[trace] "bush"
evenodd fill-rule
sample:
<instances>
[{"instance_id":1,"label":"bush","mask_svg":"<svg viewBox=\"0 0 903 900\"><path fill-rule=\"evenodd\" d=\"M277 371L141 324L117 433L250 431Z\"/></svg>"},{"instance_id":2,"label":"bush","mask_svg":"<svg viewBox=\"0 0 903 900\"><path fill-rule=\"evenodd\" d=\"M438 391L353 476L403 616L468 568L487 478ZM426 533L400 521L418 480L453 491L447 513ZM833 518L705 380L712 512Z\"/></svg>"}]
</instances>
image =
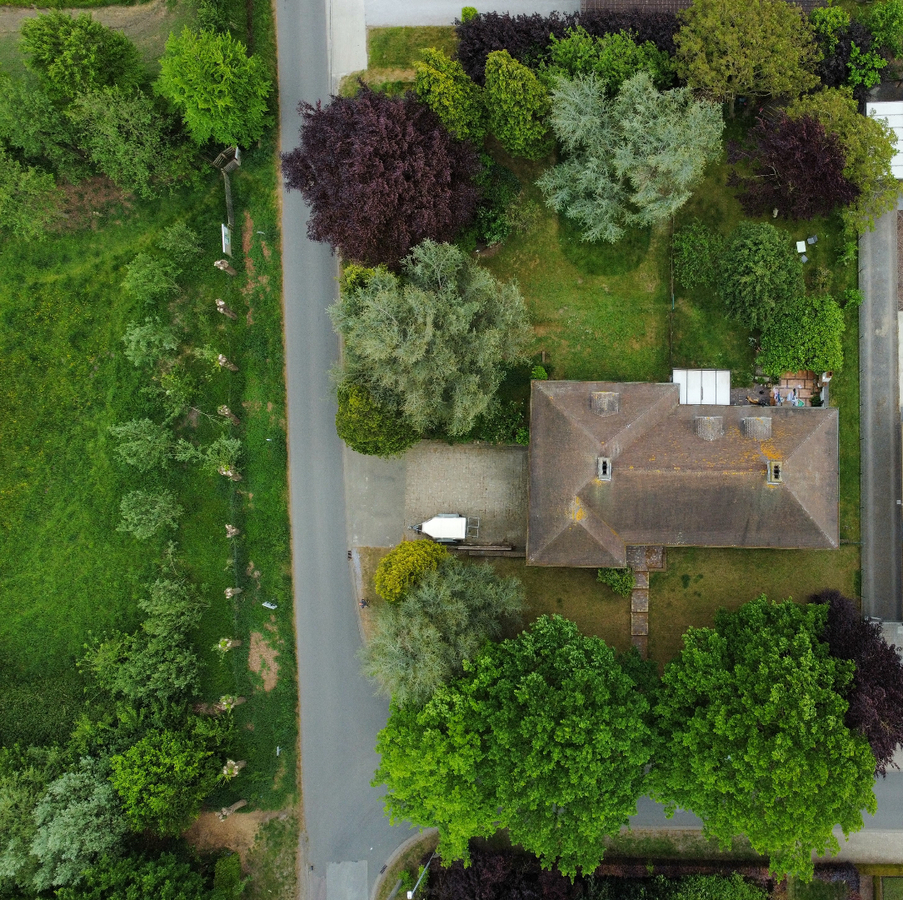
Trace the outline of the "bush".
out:
<instances>
[{"instance_id":1,"label":"bush","mask_svg":"<svg viewBox=\"0 0 903 900\"><path fill-rule=\"evenodd\" d=\"M175 496L171 491L165 490L154 495L139 489L124 495L120 505L122 521L116 530L130 533L139 540L147 540L163 528L175 528L183 512L182 508L176 501Z\"/></svg>"},{"instance_id":2,"label":"bush","mask_svg":"<svg viewBox=\"0 0 903 900\"><path fill-rule=\"evenodd\" d=\"M434 570L449 554L445 547L430 540L403 541L385 556L378 565L374 577L374 584L377 591L383 598L390 602L398 601L428 572Z\"/></svg>"},{"instance_id":3,"label":"bush","mask_svg":"<svg viewBox=\"0 0 903 900\"><path fill-rule=\"evenodd\" d=\"M232 900L240 895L242 888L242 874L240 857L235 853L229 853L216 861L214 868L214 892L211 900Z\"/></svg>"},{"instance_id":4,"label":"bush","mask_svg":"<svg viewBox=\"0 0 903 900\"><path fill-rule=\"evenodd\" d=\"M538 159L550 151L552 145L546 120L550 107L548 92L532 71L518 62L506 50L490 53L487 59L485 73L485 101L489 118L489 128L505 149L511 155L533 159Z\"/></svg>"},{"instance_id":5,"label":"bush","mask_svg":"<svg viewBox=\"0 0 903 900\"><path fill-rule=\"evenodd\" d=\"M731 316L751 328L764 329L775 310L792 306L804 293L802 265L786 233L767 223L756 223L745 221L738 226L731 236L727 251L723 256L718 279L719 290Z\"/></svg>"},{"instance_id":6,"label":"bush","mask_svg":"<svg viewBox=\"0 0 903 900\"><path fill-rule=\"evenodd\" d=\"M481 154L482 169L474 180L482 195L477 210L474 227L477 241L489 246L502 242L511 234L512 226L509 209L520 194L521 187L519 179L511 170L497 163L487 154Z\"/></svg>"},{"instance_id":7,"label":"bush","mask_svg":"<svg viewBox=\"0 0 903 900\"><path fill-rule=\"evenodd\" d=\"M157 242L157 246L175 260L176 264L181 267L191 259L202 253L202 247L199 235L191 228L183 222L177 222L163 230Z\"/></svg>"},{"instance_id":8,"label":"bush","mask_svg":"<svg viewBox=\"0 0 903 900\"><path fill-rule=\"evenodd\" d=\"M178 346L178 341L172 328L168 325L163 325L158 317L146 317L143 324L132 323L127 327L126 332L122 339L125 346L124 355L137 367L154 364L164 357L165 350L175 350Z\"/></svg>"},{"instance_id":9,"label":"bush","mask_svg":"<svg viewBox=\"0 0 903 900\"><path fill-rule=\"evenodd\" d=\"M401 455L421 439L421 435L398 411L386 408L377 403L365 387L345 381L338 387L338 406L336 416L336 430L339 437L353 450L362 454L386 458Z\"/></svg>"},{"instance_id":10,"label":"bush","mask_svg":"<svg viewBox=\"0 0 903 900\"><path fill-rule=\"evenodd\" d=\"M110 426L109 431L119 442L115 452L121 461L136 468L142 473L155 468L165 468L171 457L173 448L173 439L171 433L162 426L157 425L148 418L134 420L118 425Z\"/></svg>"},{"instance_id":11,"label":"bush","mask_svg":"<svg viewBox=\"0 0 903 900\"><path fill-rule=\"evenodd\" d=\"M175 265L160 260L145 253L139 253L127 267L127 274L122 284L123 288L140 302L151 305L178 292L178 285L175 280L179 273Z\"/></svg>"},{"instance_id":12,"label":"bush","mask_svg":"<svg viewBox=\"0 0 903 900\"><path fill-rule=\"evenodd\" d=\"M448 58L442 51L431 48L422 52L423 60L415 63L415 91L419 99L433 111L446 129L459 139L481 145L486 132L486 112L480 87L469 78L459 63Z\"/></svg>"},{"instance_id":13,"label":"bush","mask_svg":"<svg viewBox=\"0 0 903 900\"><path fill-rule=\"evenodd\" d=\"M694 218L675 232L672 243L674 274L677 281L685 288L690 291L714 287L721 260L726 242L722 235L712 230L699 219Z\"/></svg>"},{"instance_id":14,"label":"bush","mask_svg":"<svg viewBox=\"0 0 903 900\"><path fill-rule=\"evenodd\" d=\"M786 372L809 370L819 372L841 370L843 363L843 335L846 328L843 311L831 297L802 297L793 303L785 303L776 307L764 329L761 338L762 351L756 359L766 375L776 378Z\"/></svg>"},{"instance_id":15,"label":"bush","mask_svg":"<svg viewBox=\"0 0 903 900\"><path fill-rule=\"evenodd\" d=\"M465 23L478 16L478 10L474 7L470 6L462 7L460 22Z\"/></svg>"},{"instance_id":16,"label":"bush","mask_svg":"<svg viewBox=\"0 0 903 900\"><path fill-rule=\"evenodd\" d=\"M884 49L892 56L899 57L903 54L903 0L886 0L881 3L876 3L869 7L865 7L864 14L865 25L871 31L878 46Z\"/></svg>"},{"instance_id":17,"label":"bush","mask_svg":"<svg viewBox=\"0 0 903 900\"><path fill-rule=\"evenodd\" d=\"M632 569L628 568L600 568L597 573L597 581L606 584L613 592L622 597L629 597L636 584L636 580L635 575Z\"/></svg>"},{"instance_id":18,"label":"bush","mask_svg":"<svg viewBox=\"0 0 903 900\"><path fill-rule=\"evenodd\" d=\"M487 410L478 417L475 427L468 439L488 442L494 444L505 444L518 443L517 437L525 422L526 411L524 402L520 400L513 400L505 402L494 399Z\"/></svg>"}]
</instances>

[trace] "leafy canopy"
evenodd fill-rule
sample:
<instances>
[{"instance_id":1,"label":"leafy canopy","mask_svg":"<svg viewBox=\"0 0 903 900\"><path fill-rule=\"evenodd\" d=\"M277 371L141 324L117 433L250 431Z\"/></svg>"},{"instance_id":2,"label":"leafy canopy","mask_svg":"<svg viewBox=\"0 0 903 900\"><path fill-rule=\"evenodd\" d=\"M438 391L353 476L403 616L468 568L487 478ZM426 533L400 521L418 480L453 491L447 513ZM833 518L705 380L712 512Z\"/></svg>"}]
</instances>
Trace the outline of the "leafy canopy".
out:
<instances>
[{"instance_id":1,"label":"leafy canopy","mask_svg":"<svg viewBox=\"0 0 903 900\"><path fill-rule=\"evenodd\" d=\"M471 180L480 167L474 148L451 137L431 110L410 95L392 98L363 87L355 98L335 97L327 106L303 104L299 108L303 120L300 146L282 156L282 169L288 189L299 190L312 210L307 230L312 240L327 242L347 259L371 265L385 264L394 267L422 240L450 241L473 219L478 193Z\"/></svg>"},{"instance_id":2,"label":"leafy canopy","mask_svg":"<svg viewBox=\"0 0 903 900\"><path fill-rule=\"evenodd\" d=\"M400 600L421 577L436 568L449 555L445 547L430 540L415 540L402 542L379 561L374 577L374 585L378 593L389 602Z\"/></svg>"},{"instance_id":3,"label":"leafy canopy","mask_svg":"<svg viewBox=\"0 0 903 900\"><path fill-rule=\"evenodd\" d=\"M155 85L157 91L172 102L181 113L187 129L196 143L203 144L209 141L247 147L259 139L272 121L268 101L274 87L262 60L254 54L248 55L246 47L229 33L206 30L194 31L185 26L180 34L171 34L160 62L161 70Z\"/></svg>"},{"instance_id":4,"label":"leafy canopy","mask_svg":"<svg viewBox=\"0 0 903 900\"><path fill-rule=\"evenodd\" d=\"M539 856L545 868L556 866L566 875L595 870L603 856L602 837L616 833L636 809L636 799L643 791L644 769L651 755L652 733L648 724L649 704L641 686L599 638L581 636L574 624L556 616L540 618L530 630L500 644L489 644L480 656L464 664L465 677L437 692L422 709L393 703L388 724L379 736L377 750L383 757L374 782L387 784L387 809L394 818L439 828L443 859L468 859L468 840L507 827L511 840Z\"/></svg>"},{"instance_id":5,"label":"leafy canopy","mask_svg":"<svg viewBox=\"0 0 903 900\"><path fill-rule=\"evenodd\" d=\"M415 63L415 90L419 99L432 110L445 128L458 139L480 145L486 133L486 112L481 88L469 78L458 61L449 59L441 50L430 48L422 51L422 60Z\"/></svg>"},{"instance_id":6,"label":"leafy canopy","mask_svg":"<svg viewBox=\"0 0 903 900\"><path fill-rule=\"evenodd\" d=\"M689 89L681 88L662 93L656 90L648 72L639 72L624 83L614 100L606 97L604 86L594 75L559 81L553 95L552 127L567 155L565 161L548 170L538 182L550 207L580 224L584 240L615 242L623 236L626 225L651 225L668 219L690 198L693 187L701 180L705 166L720 152L723 123L718 104L694 99Z\"/></svg>"},{"instance_id":7,"label":"leafy canopy","mask_svg":"<svg viewBox=\"0 0 903 900\"><path fill-rule=\"evenodd\" d=\"M865 228L872 228L881 214L895 207L898 187L891 169L891 163L896 150L896 138L889 126L882 120L860 115L854 98L849 90L828 89L801 98L788 105L787 114L792 120L810 116L821 123L827 133L836 135L844 152L846 164L842 175L859 189L858 199L841 213L847 232L853 236Z\"/></svg>"},{"instance_id":8,"label":"leafy canopy","mask_svg":"<svg viewBox=\"0 0 903 900\"><path fill-rule=\"evenodd\" d=\"M110 780L121 800L132 829L139 832L148 829L161 836L179 835L197 815L203 801L213 788L218 778L218 766L206 741L187 731L160 730L154 729L123 753L112 757Z\"/></svg>"},{"instance_id":9,"label":"leafy canopy","mask_svg":"<svg viewBox=\"0 0 903 900\"><path fill-rule=\"evenodd\" d=\"M469 431L478 415L486 409L502 378L502 367L519 359L529 335L525 305L515 284L499 282L455 246L424 241L404 260L401 277L380 269L358 287L344 293L330 311L336 329L345 341L345 379L368 388L376 403L401 412L413 427L421 432L434 427L454 436Z\"/></svg>"},{"instance_id":10,"label":"leafy canopy","mask_svg":"<svg viewBox=\"0 0 903 900\"><path fill-rule=\"evenodd\" d=\"M795 97L817 86L818 79L814 72L817 54L810 27L799 7L781 0L694 0L690 7L678 13L683 25L675 36L677 74L693 89L702 91L715 99L733 104L737 96L782 96Z\"/></svg>"},{"instance_id":11,"label":"leafy canopy","mask_svg":"<svg viewBox=\"0 0 903 900\"><path fill-rule=\"evenodd\" d=\"M0 144L0 228L20 238L33 240L43 238L46 231L59 216L63 193L57 188L53 175L37 167L20 164L4 147Z\"/></svg>"},{"instance_id":12,"label":"leafy canopy","mask_svg":"<svg viewBox=\"0 0 903 900\"><path fill-rule=\"evenodd\" d=\"M376 608L374 633L362 655L365 673L376 681L382 693L392 698L396 705L422 705L445 683L462 674L464 661L475 657L487 640L499 637L504 626L518 623L524 598L522 585L514 578L498 578L489 565L471 566L447 556L437 564L424 569L400 602Z\"/></svg>"},{"instance_id":13,"label":"leafy canopy","mask_svg":"<svg viewBox=\"0 0 903 900\"><path fill-rule=\"evenodd\" d=\"M795 303L805 292L801 263L786 233L769 224L743 221L732 234L719 271L718 287L730 315L750 328L763 329L775 311Z\"/></svg>"},{"instance_id":14,"label":"leafy canopy","mask_svg":"<svg viewBox=\"0 0 903 900\"><path fill-rule=\"evenodd\" d=\"M673 70L669 53L659 50L652 41L638 42L634 32L622 31L601 36L590 35L581 25L569 29L565 38L559 40L553 33L550 38L550 61L543 70L543 77L554 85L557 75L572 79L579 75L595 74L604 84L609 95L616 94L624 82L640 71L647 71L658 89L670 87L673 80Z\"/></svg>"},{"instance_id":15,"label":"leafy canopy","mask_svg":"<svg viewBox=\"0 0 903 900\"><path fill-rule=\"evenodd\" d=\"M843 366L843 337L846 327L843 311L835 300L830 297L804 296L791 303L778 305L770 316L761 336L762 351L757 358L757 363L767 375L778 379L782 373L809 370L819 372L840 370Z\"/></svg>"},{"instance_id":16,"label":"leafy canopy","mask_svg":"<svg viewBox=\"0 0 903 900\"><path fill-rule=\"evenodd\" d=\"M26 58L26 66L37 75L48 96L63 105L71 103L78 94L116 85L126 91L143 81L144 73L137 48L125 35L95 21L86 12L74 17L58 10L23 20L21 28L20 49Z\"/></svg>"},{"instance_id":17,"label":"leafy canopy","mask_svg":"<svg viewBox=\"0 0 903 900\"><path fill-rule=\"evenodd\" d=\"M846 157L836 134L828 134L822 124L810 116L792 119L782 116L774 122L760 118L748 135L751 149L733 153L734 160L745 157L751 161L750 175L732 173L727 184L740 186L739 199L745 211L752 216L764 215L776 209L790 219L810 219L817 216L826 216L837 206L847 206L859 196L859 188L845 177Z\"/></svg>"},{"instance_id":18,"label":"leafy canopy","mask_svg":"<svg viewBox=\"0 0 903 900\"><path fill-rule=\"evenodd\" d=\"M549 98L547 90L532 71L511 57L506 50L491 52L486 59L484 97L488 114L489 129L509 154L530 159L539 159L552 149L546 120L549 112Z\"/></svg>"},{"instance_id":19,"label":"leafy canopy","mask_svg":"<svg viewBox=\"0 0 903 900\"><path fill-rule=\"evenodd\" d=\"M665 669L656 712L660 734L667 736L667 747L657 754L651 777L652 794L672 812L678 806L692 811L703 819L705 832L727 848L735 835L746 834L756 852L769 856L772 873L812 878L812 853L840 850L831 829L838 824L846 835L863 827L861 809L876 812L873 784L874 758L866 740L843 724L848 705L844 697L851 684L855 668L851 663L834 659L821 639L827 615L825 606L800 607L790 602L772 604L763 596L733 612L719 611L713 628L691 628L684 636L684 649Z\"/></svg>"}]
</instances>

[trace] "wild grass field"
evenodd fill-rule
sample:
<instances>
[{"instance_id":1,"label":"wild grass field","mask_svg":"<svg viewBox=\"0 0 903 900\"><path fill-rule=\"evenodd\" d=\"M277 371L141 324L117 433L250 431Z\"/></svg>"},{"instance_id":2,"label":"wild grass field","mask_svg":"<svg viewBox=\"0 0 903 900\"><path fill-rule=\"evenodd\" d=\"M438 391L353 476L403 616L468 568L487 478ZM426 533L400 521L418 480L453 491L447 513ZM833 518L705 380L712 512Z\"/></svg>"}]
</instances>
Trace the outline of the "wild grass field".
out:
<instances>
[{"instance_id":1,"label":"wild grass field","mask_svg":"<svg viewBox=\"0 0 903 900\"><path fill-rule=\"evenodd\" d=\"M226 219L223 177L205 163L193 184L154 201L137 201L100 178L72 189L62 229L40 242L5 240L0 249L0 682L0 744L48 743L65 738L77 719L86 683L76 665L86 643L112 629L135 630L141 618L136 603L149 581L178 568L198 587L210 605L194 638L202 662L201 699L210 702L227 693L248 698L235 709L235 758L249 762L240 779L211 798L216 806L242 798L263 809L283 809L296 799L297 700L287 506L284 368L282 337L278 159L273 135L244 153L242 167L230 177L235 210L234 279L211 264L222 256L220 226ZM122 337L127 325L150 316L173 325L180 339L179 358L187 361L196 383L190 413L173 422L174 434L200 446L225 433L243 440L239 483L175 461L166 472L142 475L117 459L109 426L134 419L163 420L162 407L150 389L152 379L125 358ZM122 288L127 266L139 252L165 257L157 244L164 229L183 222L201 236L202 252L185 264L176 295L154 307L140 304ZM162 488L173 490L185 512L176 530L143 542L119 530L121 498L129 490ZM239 36L263 56L275 77L275 40L270 5L261 1L235 5ZM239 367L235 373L194 359L191 351L206 347L224 354ZM158 6L181 23L193 15L191 2ZM212 647L223 636L242 643L221 659ZM217 296L238 313L236 322L216 313ZM235 426L216 411L226 404L241 421ZM166 35L162 30L149 54L160 55ZM241 529L237 540L226 540L226 523ZM244 591L232 600L223 595L228 586Z\"/></svg>"}]
</instances>

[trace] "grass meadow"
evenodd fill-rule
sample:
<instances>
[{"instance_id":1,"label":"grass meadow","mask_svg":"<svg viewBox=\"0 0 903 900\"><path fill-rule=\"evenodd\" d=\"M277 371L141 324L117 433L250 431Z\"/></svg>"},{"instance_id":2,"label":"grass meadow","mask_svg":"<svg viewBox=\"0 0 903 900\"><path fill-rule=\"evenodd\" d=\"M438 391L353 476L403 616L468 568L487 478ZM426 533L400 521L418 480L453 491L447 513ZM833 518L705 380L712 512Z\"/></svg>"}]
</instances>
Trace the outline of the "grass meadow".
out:
<instances>
[{"instance_id":1,"label":"grass meadow","mask_svg":"<svg viewBox=\"0 0 903 900\"><path fill-rule=\"evenodd\" d=\"M286 440L277 149L274 135L243 154L243 167L231 176L236 222L232 279L211 264L222 256L220 225L226 217L222 175L205 164L193 185L151 202L139 202L97 179L73 191L63 229L38 242L5 241L0 248L0 682L0 743L44 744L63 739L77 719L86 685L76 665L86 642L113 629L134 630L141 618L136 604L147 582L176 567L184 571L211 604L195 637L202 664L201 700L211 702L228 693L248 698L235 709L235 758L249 761L240 779L210 798L215 807L243 797L259 808L280 809L296 800L297 703L286 477ZM177 436L202 445L225 433L243 439L240 483L174 461L166 472L141 474L118 461L108 427L136 418L164 418L147 373L136 369L123 354L122 336L128 324L148 316L173 324L180 338L179 357L190 360L192 348L211 347L239 365L235 373L191 359L196 386L191 413L173 424ZM138 303L121 288L126 266L140 251L155 254L162 230L180 221L200 234L204 250L185 266L176 296L152 308ZM142 543L117 529L121 496L136 489L172 489L185 511L177 530ZM275 71L275 40L269 3L240 4L240 33ZM212 645L224 635L242 640L223 660ZM221 297L239 316L235 322L215 312L214 298ZM227 404L242 422L236 427L216 412ZM226 540L226 522L242 530L236 541ZM226 587L242 587L243 593L230 601L223 594Z\"/></svg>"}]
</instances>

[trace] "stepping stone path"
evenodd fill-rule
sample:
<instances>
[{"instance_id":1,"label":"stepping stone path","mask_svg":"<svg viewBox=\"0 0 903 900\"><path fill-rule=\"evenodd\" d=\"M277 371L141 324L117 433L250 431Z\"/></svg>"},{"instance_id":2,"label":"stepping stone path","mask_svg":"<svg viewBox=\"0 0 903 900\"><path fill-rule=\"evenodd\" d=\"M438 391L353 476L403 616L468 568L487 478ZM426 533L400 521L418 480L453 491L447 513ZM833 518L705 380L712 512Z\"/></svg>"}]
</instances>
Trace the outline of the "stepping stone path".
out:
<instances>
[{"instance_id":1,"label":"stepping stone path","mask_svg":"<svg viewBox=\"0 0 903 900\"><path fill-rule=\"evenodd\" d=\"M658 546L632 546L627 548L627 564L635 573L635 586L631 594L631 642L639 651L643 659L647 659L649 626L648 623L649 597L649 571L664 571L666 566L665 548Z\"/></svg>"}]
</instances>

